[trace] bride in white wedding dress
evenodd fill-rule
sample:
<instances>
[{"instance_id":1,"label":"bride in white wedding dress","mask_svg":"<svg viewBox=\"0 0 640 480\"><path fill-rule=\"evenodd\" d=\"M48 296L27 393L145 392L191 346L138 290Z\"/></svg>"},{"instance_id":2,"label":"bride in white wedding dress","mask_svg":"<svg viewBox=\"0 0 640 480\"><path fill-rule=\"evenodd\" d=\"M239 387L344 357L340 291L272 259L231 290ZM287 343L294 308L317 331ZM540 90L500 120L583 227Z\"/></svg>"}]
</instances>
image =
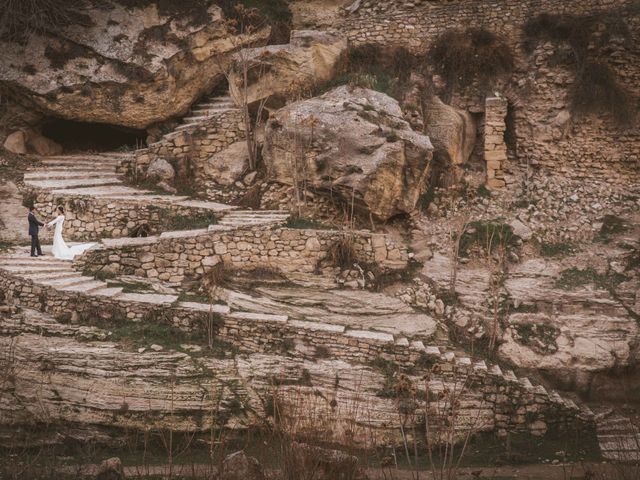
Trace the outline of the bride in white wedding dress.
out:
<instances>
[{"instance_id":1,"label":"bride in white wedding dress","mask_svg":"<svg viewBox=\"0 0 640 480\"><path fill-rule=\"evenodd\" d=\"M57 208L58 216L52 221L47 224L47 227L51 227L55 225L55 229L53 241L52 254L56 258L68 260L72 260L75 256L96 245L95 243L81 244L69 247L63 239L62 232L65 219L63 206L58 206Z\"/></svg>"}]
</instances>

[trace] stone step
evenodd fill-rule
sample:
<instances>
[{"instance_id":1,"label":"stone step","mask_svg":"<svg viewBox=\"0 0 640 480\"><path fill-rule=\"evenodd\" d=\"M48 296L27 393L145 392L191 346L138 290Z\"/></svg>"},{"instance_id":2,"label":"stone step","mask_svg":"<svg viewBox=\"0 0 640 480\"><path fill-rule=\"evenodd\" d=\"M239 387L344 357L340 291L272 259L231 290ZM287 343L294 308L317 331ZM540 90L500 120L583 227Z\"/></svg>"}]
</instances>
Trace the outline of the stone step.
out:
<instances>
[{"instance_id":1,"label":"stone step","mask_svg":"<svg viewBox=\"0 0 640 480\"><path fill-rule=\"evenodd\" d=\"M122 163L125 159L112 159L104 157L98 157L94 159L85 157L71 158L68 157L56 158L49 157L41 161L41 164L46 167L57 166L69 167L76 166L88 166L92 165L99 166L108 166L114 168Z\"/></svg>"},{"instance_id":2,"label":"stone step","mask_svg":"<svg viewBox=\"0 0 640 480\"><path fill-rule=\"evenodd\" d=\"M89 196L96 197L107 197L115 195L137 195L148 194L153 193L147 190L137 189L121 185L107 185L109 186L97 187L85 187L62 189L55 189L51 191L51 193L63 195Z\"/></svg>"},{"instance_id":3,"label":"stone step","mask_svg":"<svg viewBox=\"0 0 640 480\"><path fill-rule=\"evenodd\" d=\"M103 177L72 179L30 180L26 180L25 185L37 188L48 189L61 189L73 187L85 187L103 185L111 185L122 184L122 180L115 176L101 176Z\"/></svg>"},{"instance_id":4,"label":"stone step","mask_svg":"<svg viewBox=\"0 0 640 480\"><path fill-rule=\"evenodd\" d=\"M85 277L87 281L69 286L57 287L57 289L62 291L84 293L89 293L94 290L107 287L106 283L101 281L93 280L89 277Z\"/></svg>"},{"instance_id":5,"label":"stone step","mask_svg":"<svg viewBox=\"0 0 640 480\"><path fill-rule=\"evenodd\" d=\"M142 303L147 303L155 305L165 305L174 303L178 298L178 296L174 295L153 294L131 293L123 293L118 296L119 300Z\"/></svg>"},{"instance_id":6,"label":"stone step","mask_svg":"<svg viewBox=\"0 0 640 480\"><path fill-rule=\"evenodd\" d=\"M61 279L62 278L76 277L78 273L74 270L70 269L68 272L62 271L38 273L25 272L22 277L35 282L36 283L43 280Z\"/></svg>"},{"instance_id":7,"label":"stone step","mask_svg":"<svg viewBox=\"0 0 640 480\"><path fill-rule=\"evenodd\" d=\"M179 302L178 307L202 312L211 313L221 314L225 315L230 313L231 310L229 306L225 305L217 304L208 304L192 302Z\"/></svg>"},{"instance_id":8,"label":"stone step","mask_svg":"<svg viewBox=\"0 0 640 480\"><path fill-rule=\"evenodd\" d=\"M187 200L189 199L176 202L175 201L175 205L191 208L205 209L220 212L224 212L234 210L238 208L236 206L228 205L220 203L207 201L193 200ZM181 198L187 198L186 196Z\"/></svg>"},{"instance_id":9,"label":"stone step","mask_svg":"<svg viewBox=\"0 0 640 480\"><path fill-rule=\"evenodd\" d=\"M221 104L215 107L196 108L191 111L192 117L199 117L205 116L205 117L209 118L217 114L227 112L225 111L233 110L235 107L231 105ZM186 120L191 117L185 117L184 121Z\"/></svg>"},{"instance_id":10,"label":"stone step","mask_svg":"<svg viewBox=\"0 0 640 480\"><path fill-rule=\"evenodd\" d=\"M501 369L498 365L492 365L489 369L489 373L494 376L497 376L502 377L503 375L503 373Z\"/></svg>"},{"instance_id":11,"label":"stone step","mask_svg":"<svg viewBox=\"0 0 640 480\"><path fill-rule=\"evenodd\" d=\"M464 366L471 366L472 364L472 362L470 358L468 357L457 357L456 360L456 364Z\"/></svg>"},{"instance_id":12,"label":"stone step","mask_svg":"<svg viewBox=\"0 0 640 480\"><path fill-rule=\"evenodd\" d=\"M427 345L424 351L427 355L432 356L439 357L441 354L439 347L431 345Z\"/></svg>"},{"instance_id":13,"label":"stone step","mask_svg":"<svg viewBox=\"0 0 640 480\"><path fill-rule=\"evenodd\" d=\"M100 288L92 291L91 294L93 296L100 296L112 298L117 297L121 294L123 289L120 287L106 287L104 288Z\"/></svg>"},{"instance_id":14,"label":"stone step","mask_svg":"<svg viewBox=\"0 0 640 480\"><path fill-rule=\"evenodd\" d=\"M416 351L423 352L425 351L425 346L423 342L419 340L414 340L410 342L410 347L411 349Z\"/></svg>"},{"instance_id":15,"label":"stone step","mask_svg":"<svg viewBox=\"0 0 640 480\"><path fill-rule=\"evenodd\" d=\"M519 380L518 379L513 371L514 370L506 370L503 375L504 379L511 382L516 382Z\"/></svg>"},{"instance_id":16,"label":"stone step","mask_svg":"<svg viewBox=\"0 0 640 480\"><path fill-rule=\"evenodd\" d=\"M103 178L109 170L100 170L96 169L91 171L85 170L76 170L72 171L60 170L52 170L50 171L44 170L37 172L25 173L24 180L41 180L70 179Z\"/></svg>"},{"instance_id":17,"label":"stone step","mask_svg":"<svg viewBox=\"0 0 640 480\"><path fill-rule=\"evenodd\" d=\"M191 116L187 117L184 117L182 121L184 125L187 125L196 124L209 119L210 118L212 118L209 116Z\"/></svg>"},{"instance_id":18,"label":"stone step","mask_svg":"<svg viewBox=\"0 0 640 480\"><path fill-rule=\"evenodd\" d=\"M39 280L34 283L56 287L64 287L86 282L91 281L90 277L81 276L76 273L76 276L72 277L61 278L53 279Z\"/></svg>"},{"instance_id":19,"label":"stone step","mask_svg":"<svg viewBox=\"0 0 640 480\"><path fill-rule=\"evenodd\" d=\"M72 271L71 266L66 267L58 266L38 266L34 265L28 267L29 272L34 273L66 272ZM11 266L7 266L1 265L0 269L12 273L24 273L27 267L23 266L15 265Z\"/></svg>"},{"instance_id":20,"label":"stone step","mask_svg":"<svg viewBox=\"0 0 640 480\"><path fill-rule=\"evenodd\" d=\"M31 257L25 253L24 255L4 256L0 257L0 265L28 265L49 266L53 265L60 266L66 266L70 265L70 261L58 259L50 255L39 257Z\"/></svg>"},{"instance_id":21,"label":"stone step","mask_svg":"<svg viewBox=\"0 0 640 480\"><path fill-rule=\"evenodd\" d=\"M532 390L534 389L533 385L527 377L521 377L519 380L520 384L527 390Z\"/></svg>"}]
</instances>

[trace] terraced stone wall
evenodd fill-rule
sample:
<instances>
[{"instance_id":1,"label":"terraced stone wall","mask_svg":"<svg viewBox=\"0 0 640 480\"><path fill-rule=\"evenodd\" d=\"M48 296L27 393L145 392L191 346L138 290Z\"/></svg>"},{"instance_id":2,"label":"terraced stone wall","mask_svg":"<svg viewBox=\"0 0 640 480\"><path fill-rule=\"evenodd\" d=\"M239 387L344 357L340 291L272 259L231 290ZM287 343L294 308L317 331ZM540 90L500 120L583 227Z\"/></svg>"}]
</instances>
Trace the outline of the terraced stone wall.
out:
<instances>
[{"instance_id":1,"label":"terraced stone wall","mask_svg":"<svg viewBox=\"0 0 640 480\"><path fill-rule=\"evenodd\" d=\"M578 409L567 406L563 401L533 387L524 385L518 380L473 364L459 364L439 354L430 354L421 342L395 341L391 335L372 332L342 330L337 326L291 320L274 316L253 316L249 314L224 314L217 315L213 324L218 338L236 345L241 351L270 353L277 352L287 357L281 346L284 339L293 339L296 350L307 351L309 359L325 358L350 362L353 368L381 360L398 364L408 372L417 389L422 392L425 387L421 379L424 372L431 371L429 382L430 394L434 395L447 385L465 389L461 401L458 429L472 428L476 431L493 431L499 434L510 432L526 432L537 435L566 428L589 428L591 422L580 419ZM108 298L55 290L56 288L36 285L16 275L0 275L0 288L6 295L8 302L40 310L67 321L85 323L100 317L128 321L170 322L184 328L196 329L206 336L206 324L210 317L206 305L199 309L183 304L159 304L155 306L135 300L135 295L129 299ZM359 407L371 408L370 400L363 397L354 400ZM393 405L395 400L376 392L375 398ZM180 430L198 430L191 422L181 423ZM424 411L423 396L418 396L419 410ZM316 352L320 347L326 348L320 357Z\"/></svg>"},{"instance_id":2,"label":"terraced stone wall","mask_svg":"<svg viewBox=\"0 0 640 480\"><path fill-rule=\"evenodd\" d=\"M178 163L188 161L197 181L201 182L208 179L206 164L211 156L223 150L233 143L244 140L244 126L240 109L232 109L210 117L192 127L174 131L166 135L159 141L148 146L148 148L137 151L133 160L122 164L119 171L133 177L144 177L150 163L157 158L161 158L171 162Z\"/></svg>"},{"instance_id":3,"label":"terraced stone wall","mask_svg":"<svg viewBox=\"0 0 640 480\"><path fill-rule=\"evenodd\" d=\"M397 244L388 236L364 231L307 230L285 228L260 227L226 230L222 228L195 235L185 232L185 236L175 235L151 239L146 242L142 239L134 244L126 239L121 242L111 241L105 248L88 251L76 261L76 268L95 272L106 270L120 274L129 274L179 283L189 276L197 276L221 262L231 268L248 269L262 267L272 268L284 272L313 272L319 260L324 259L331 247L347 236L359 261L366 263L375 263L384 268L399 269L406 267L409 255L405 247Z\"/></svg>"},{"instance_id":4,"label":"terraced stone wall","mask_svg":"<svg viewBox=\"0 0 640 480\"><path fill-rule=\"evenodd\" d=\"M65 239L75 241L99 240L105 238L131 236L142 227L147 234L153 234L171 229L171 219L182 217L196 217L211 216L211 210L194 206L186 206L164 202L160 199L155 203L127 200L85 196L68 196L60 197L45 191L36 191L35 207L47 218L50 211L52 219L55 208L59 205L64 206L66 219L64 229ZM53 230L41 230L41 239L46 239L53 236Z\"/></svg>"}]
</instances>

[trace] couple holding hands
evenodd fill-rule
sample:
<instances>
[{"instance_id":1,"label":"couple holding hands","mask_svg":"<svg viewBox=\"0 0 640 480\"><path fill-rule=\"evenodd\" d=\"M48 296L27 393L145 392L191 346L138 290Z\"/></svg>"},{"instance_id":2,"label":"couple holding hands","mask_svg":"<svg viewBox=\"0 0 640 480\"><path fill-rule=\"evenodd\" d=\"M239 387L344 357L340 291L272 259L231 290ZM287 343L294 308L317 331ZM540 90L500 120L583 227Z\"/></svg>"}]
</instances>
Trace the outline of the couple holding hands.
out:
<instances>
[{"instance_id":1,"label":"couple holding hands","mask_svg":"<svg viewBox=\"0 0 640 480\"><path fill-rule=\"evenodd\" d=\"M40 245L39 236L39 227L49 228L55 226L54 236L53 240L52 253L55 258L67 260L71 260L76 256L95 245L94 243L76 245L69 247L63 239L62 232L65 219L64 210L63 206L57 206L56 211L57 215L55 219L45 224L36 217L36 211L32 205L29 209L28 219L29 227L29 234L31 238L31 257L44 256Z\"/></svg>"}]
</instances>

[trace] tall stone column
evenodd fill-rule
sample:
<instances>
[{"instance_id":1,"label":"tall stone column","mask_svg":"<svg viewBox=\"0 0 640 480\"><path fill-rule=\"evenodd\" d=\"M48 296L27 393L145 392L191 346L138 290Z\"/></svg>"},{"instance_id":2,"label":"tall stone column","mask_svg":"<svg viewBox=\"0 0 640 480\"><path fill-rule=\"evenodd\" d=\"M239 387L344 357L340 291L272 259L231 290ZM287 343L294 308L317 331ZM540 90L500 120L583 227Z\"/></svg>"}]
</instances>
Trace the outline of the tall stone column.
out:
<instances>
[{"instance_id":1,"label":"tall stone column","mask_svg":"<svg viewBox=\"0 0 640 480\"><path fill-rule=\"evenodd\" d=\"M508 103L505 98L497 97L487 97L485 101L484 155L487 174L486 184L489 189L502 188L506 185L504 177L504 171L507 158L507 147L504 138L506 127L505 118L506 120Z\"/></svg>"}]
</instances>

